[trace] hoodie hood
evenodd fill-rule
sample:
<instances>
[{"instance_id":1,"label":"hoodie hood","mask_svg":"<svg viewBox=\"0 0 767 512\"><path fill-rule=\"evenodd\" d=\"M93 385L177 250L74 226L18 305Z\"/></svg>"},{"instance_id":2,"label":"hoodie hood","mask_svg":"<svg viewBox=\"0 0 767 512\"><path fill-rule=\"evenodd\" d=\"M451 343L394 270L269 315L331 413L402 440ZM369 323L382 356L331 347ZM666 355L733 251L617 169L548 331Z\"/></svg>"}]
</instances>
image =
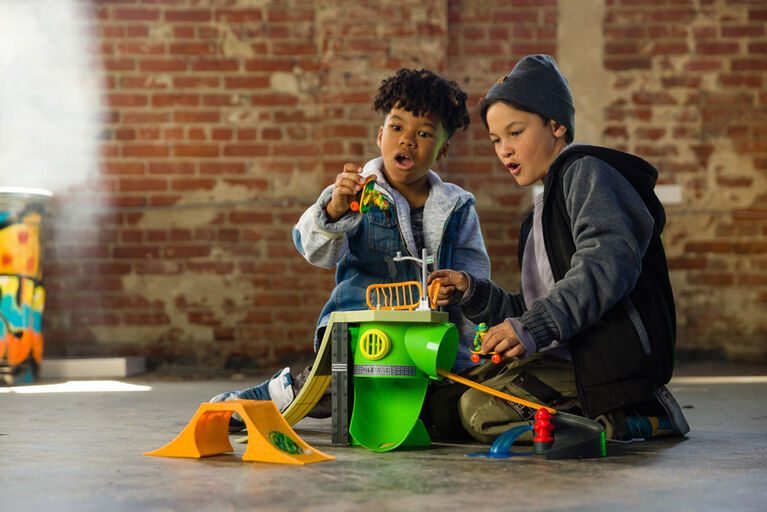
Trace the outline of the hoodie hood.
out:
<instances>
[{"instance_id":1,"label":"hoodie hood","mask_svg":"<svg viewBox=\"0 0 767 512\"><path fill-rule=\"evenodd\" d=\"M638 193L654 220L657 231L661 233L664 229L666 220L665 211L654 191L658 176L658 170L643 159L631 154L609 148L582 144L570 144L558 155L549 167L549 172L567 171L567 163L584 156L592 156L601 160L613 167L624 176Z\"/></svg>"}]
</instances>

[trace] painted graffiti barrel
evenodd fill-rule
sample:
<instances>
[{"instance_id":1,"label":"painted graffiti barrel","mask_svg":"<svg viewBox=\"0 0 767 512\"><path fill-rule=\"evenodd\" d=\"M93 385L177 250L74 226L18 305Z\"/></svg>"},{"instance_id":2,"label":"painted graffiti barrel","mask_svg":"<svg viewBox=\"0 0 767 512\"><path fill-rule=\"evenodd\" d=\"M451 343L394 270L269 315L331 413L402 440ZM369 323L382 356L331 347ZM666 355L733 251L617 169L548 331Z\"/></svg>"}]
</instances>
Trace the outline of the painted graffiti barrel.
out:
<instances>
[{"instance_id":1,"label":"painted graffiti barrel","mask_svg":"<svg viewBox=\"0 0 767 512\"><path fill-rule=\"evenodd\" d=\"M45 295L43 280L44 233L46 209L52 195L47 190L4 187L0 187L0 385L12 385L33 382L38 374L43 355L42 319Z\"/></svg>"}]
</instances>

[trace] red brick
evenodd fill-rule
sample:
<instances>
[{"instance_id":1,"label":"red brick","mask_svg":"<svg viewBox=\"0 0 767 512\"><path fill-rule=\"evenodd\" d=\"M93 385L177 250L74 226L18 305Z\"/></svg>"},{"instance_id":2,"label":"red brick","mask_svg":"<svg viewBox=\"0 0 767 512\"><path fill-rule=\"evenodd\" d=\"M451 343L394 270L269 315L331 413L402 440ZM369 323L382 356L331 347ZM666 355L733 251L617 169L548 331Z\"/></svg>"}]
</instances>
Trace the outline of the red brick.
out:
<instances>
[{"instance_id":1,"label":"red brick","mask_svg":"<svg viewBox=\"0 0 767 512\"><path fill-rule=\"evenodd\" d=\"M251 190L260 191L266 191L268 188L268 180L261 178L239 178L233 179L230 178L222 180L227 184L239 187L243 187Z\"/></svg>"},{"instance_id":2,"label":"red brick","mask_svg":"<svg viewBox=\"0 0 767 512\"><path fill-rule=\"evenodd\" d=\"M199 141L208 140L207 130L199 127L192 127L188 129L187 135L188 139L194 141Z\"/></svg>"},{"instance_id":3,"label":"red brick","mask_svg":"<svg viewBox=\"0 0 767 512\"><path fill-rule=\"evenodd\" d=\"M757 25L723 25L721 28L722 37L729 38L757 38L765 36L765 27L762 25Z\"/></svg>"},{"instance_id":4,"label":"red brick","mask_svg":"<svg viewBox=\"0 0 767 512\"><path fill-rule=\"evenodd\" d=\"M195 166L192 162L173 161L171 162L150 162L149 167L149 174L158 175L166 174L171 175L177 175L181 174L186 175L193 174L195 170Z\"/></svg>"},{"instance_id":5,"label":"red brick","mask_svg":"<svg viewBox=\"0 0 767 512\"><path fill-rule=\"evenodd\" d=\"M192 158L192 157L209 158L218 157L220 154L218 145L210 144L177 144L173 146L173 157Z\"/></svg>"},{"instance_id":6,"label":"red brick","mask_svg":"<svg viewBox=\"0 0 767 512\"><path fill-rule=\"evenodd\" d=\"M207 9L199 9L193 10L168 10L165 14L164 19L169 22L204 22L211 21L212 18L211 11Z\"/></svg>"},{"instance_id":7,"label":"red brick","mask_svg":"<svg viewBox=\"0 0 767 512\"><path fill-rule=\"evenodd\" d=\"M210 261L208 262L188 262L186 265L189 270L193 272L207 274L213 274L224 275L231 274L234 269L235 265L233 262L222 262Z\"/></svg>"},{"instance_id":8,"label":"red brick","mask_svg":"<svg viewBox=\"0 0 767 512\"><path fill-rule=\"evenodd\" d=\"M233 162L200 162L200 174L242 174L246 172L245 164Z\"/></svg>"},{"instance_id":9,"label":"red brick","mask_svg":"<svg viewBox=\"0 0 767 512\"><path fill-rule=\"evenodd\" d=\"M296 96L291 94L277 93L265 93L263 94L255 94L251 96L251 101L253 105L260 106L290 106L299 104Z\"/></svg>"},{"instance_id":10,"label":"red brick","mask_svg":"<svg viewBox=\"0 0 767 512\"><path fill-rule=\"evenodd\" d=\"M231 76L223 78L226 89L243 89L266 88L270 86L270 77L253 75L254 76Z\"/></svg>"},{"instance_id":11,"label":"red brick","mask_svg":"<svg viewBox=\"0 0 767 512\"><path fill-rule=\"evenodd\" d=\"M234 156L249 157L267 156L269 152L268 146L264 144L228 144L224 146L223 152L224 156L230 157Z\"/></svg>"},{"instance_id":12,"label":"red brick","mask_svg":"<svg viewBox=\"0 0 767 512\"><path fill-rule=\"evenodd\" d=\"M210 179L193 179L185 178L183 179L175 179L171 180L171 189L175 191L209 190L213 190L217 184L216 180Z\"/></svg>"},{"instance_id":13,"label":"red brick","mask_svg":"<svg viewBox=\"0 0 767 512\"><path fill-rule=\"evenodd\" d=\"M164 145L133 144L123 146L122 153L124 157L166 157L170 156L169 148Z\"/></svg>"},{"instance_id":14,"label":"red brick","mask_svg":"<svg viewBox=\"0 0 767 512\"><path fill-rule=\"evenodd\" d=\"M695 49L696 53L704 55L734 55L739 53L739 46L737 42L700 42L695 45Z\"/></svg>"},{"instance_id":15,"label":"red brick","mask_svg":"<svg viewBox=\"0 0 767 512\"><path fill-rule=\"evenodd\" d=\"M194 76L175 76L172 78L174 88L218 88L220 83L220 78L216 76L201 76L198 75Z\"/></svg>"},{"instance_id":16,"label":"red brick","mask_svg":"<svg viewBox=\"0 0 767 512\"><path fill-rule=\"evenodd\" d=\"M147 326L151 326L166 325L171 323L170 319L165 312L127 312L123 314L122 320L126 325Z\"/></svg>"},{"instance_id":17,"label":"red brick","mask_svg":"<svg viewBox=\"0 0 767 512\"><path fill-rule=\"evenodd\" d=\"M749 177L718 176L716 180L718 185L732 188L745 187L751 187L753 184L753 178Z\"/></svg>"},{"instance_id":18,"label":"red brick","mask_svg":"<svg viewBox=\"0 0 767 512\"><path fill-rule=\"evenodd\" d=\"M243 96L234 94L205 94L203 97L203 105L207 107L217 107L239 105L243 105L245 100Z\"/></svg>"},{"instance_id":19,"label":"red brick","mask_svg":"<svg viewBox=\"0 0 767 512\"><path fill-rule=\"evenodd\" d=\"M232 212L229 217L232 224L271 224L273 221L273 216L269 213L243 212Z\"/></svg>"},{"instance_id":20,"label":"red brick","mask_svg":"<svg viewBox=\"0 0 767 512\"><path fill-rule=\"evenodd\" d=\"M139 62L139 70L143 72L177 72L186 71L187 67L187 63L185 60L173 59L141 59Z\"/></svg>"},{"instance_id":21,"label":"red brick","mask_svg":"<svg viewBox=\"0 0 767 512\"><path fill-rule=\"evenodd\" d=\"M76 327L80 327L89 328L97 326L114 326L119 325L120 319L117 314L110 312L97 312L90 311L86 312L76 312L71 315L72 325Z\"/></svg>"},{"instance_id":22,"label":"red brick","mask_svg":"<svg viewBox=\"0 0 767 512\"><path fill-rule=\"evenodd\" d=\"M752 59L733 59L731 66L733 71L767 71L767 59L761 58L754 58Z\"/></svg>"},{"instance_id":23,"label":"red brick","mask_svg":"<svg viewBox=\"0 0 767 512\"><path fill-rule=\"evenodd\" d=\"M123 42L119 42L116 46L119 53L129 55L159 55L165 53L165 45L162 43L156 43L132 41L125 41Z\"/></svg>"},{"instance_id":24,"label":"red brick","mask_svg":"<svg viewBox=\"0 0 767 512\"><path fill-rule=\"evenodd\" d=\"M156 247L149 247L145 246L139 247L123 247L116 247L112 249L112 256L116 259L157 259L160 255L160 249Z\"/></svg>"},{"instance_id":25,"label":"red brick","mask_svg":"<svg viewBox=\"0 0 767 512\"><path fill-rule=\"evenodd\" d=\"M707 268L708 264L706 259L702 257L680 257L678 258L668 258L668 266L669 270L698 270Z\"/></svg>"},{"instance_id":26,"label":"red brick","mask_svg":"<svg viewBox=\"0 0 767 512\"><path fill-rule=\"evenodd\" d=\"M222 22L234 24L235 23L244 23L259 22L263 20L264 16L262 10L258 9L252 9L235 8L231 9L217 9L215 13L216 20Z\"/></svg>"},{"instance_id":27,"label":"red brick","mask_svg":"<svg viewBox=\"0 0 767 512\"><path fill-rule=\"evenodd\" d=\"M739 254L760 254L767 253L767 241L738 241L734 243L734 251Z\"/></svg>"},{"instance_id":28,"label":"red brick","mask_svg":"<svg viewBox=\"0 0 767 512\"><path fill-rule=\"evenodd\" d=\"M171 259L180 258L206 257L210 256L211 249L209 246L193 245L171 245L164 248L162 252L162 257Z\"/></svg>"},{"instance_id":29,"label":"red brick","mask_svg":"<svg viewBox=\"0 0 767 512\"><path fill-rule=\"evenodd\" d=\"M298 22L312 22L315 18L315 10L308 8L293 8L289 9L269 9L266 19L271 23L280 23L289 22L293 23Z\"/></svg>"},{"instance_id":30,"label":"red brick","mask_svg":"<svg viewBox=\"0 0 767 512\"><path fill-rule=\"evenodd\" d=\"M190 55L194 56L207 55L215 55L217 51L216 43L171 43L168 49L168 53L172 55Z\"/></svg>"},{"instance_id":31,"label":"red brick","mask_svg":"<svg viewBox=\"0 0 767 512\"><path fill-rule=\"evenodd\" d=\"M620 57L604 58L604 65L606 69L614 71L643 70L651 69L651 60L649 57L639 56L627 56L625 57Z\"/></svg>"},{"instance_id":32,"label":"red brick","mask_svg":"<svg viewBox=\"0 0 767 512\"><path fill-rule=\"evenodd\" d=\"M688 283L698 286L715 286L728 287L734 285L735 279L732 274L724 272L690 272L687 276Z\"/></svg>"},{"instance_id":33,"label":"red brick","mask_svg":"<svg viewBox=\"0 0 767 512\"><path fill-rule=\"evenodd\" d=\"M200 97L196 94L173 94L155 93L152 97L152 105L156 107L181 106L198 106L200 103Z\"/></svg>"},{"instance_id":34,"label":"red brick","mask_svg":"<svg viewBox=\"0 0 767 512\"><path fill-rule=\"evenodd\" d=\"M103 173L107 174L126 175L143 175L145 172L145 162L130 162L118 161L114 162L108 161L103 163L99 166Z\"/></svg>"},{"instance_id":35,"label":"red brick","mask_svg":"<svg viewBox=\"0 0 767 512\"><path fill-rule=\"evenodd\" d=\"M137 111L132 111L128 112L125 112L123 116L125 124L161 123L164 123L170 121L170 114L161 112Z\"/></svg>"},{"instance_id":36,"label":"red brick","mask_svg":"<svg viewBox=\"0 0 767 512\"><path fill-rule=\"evenodd\" d=\"M719 241L721 242L688 242L684 247L685 253L691 252L708 253L727 253L733 251L733 247L731 242Z\"/></svg>"},{"instance_id":37,"label":"red brick","mask_svg":"<svg viewBox=\"0 0 767 512\"><path fill-rule=\"evenodd\" d=\"M148 105L148 97L143 94L135 94L114 93L106 95L106 102L108 106L115 107L140 107Z\"/></svg>"},{"instance_id":38,"label":"red brick","mask_svg":"<svg viewBox=\"0 0 767 512\"><path fill-rule=\"evenodd\" d=\"M132 38L147 37L149 34L149 26L146 24L137 25L133 24L125 27L125 37Z\"/></svg>"},{"instance_id":39,"label":"red brick","mask_svg":"<svg viewBox=\"0 0 767 512\"><path fill-rule=\"evenodd\" d=\"M122 192L134 192L139 191L143 192L154 191L165 191L167 188L167 181L164 179L155 179L147 178L135 179L123 178L119 180L119 190Z\"/></svg>"},{"instance_id":40,"label":"red brick","mask_svg":"<svg viewBox=\"0 0 767 512\"><path fill-rule=\"evenodd\" d=\"M760 89L763 85L763 80L761 76L757 74L723 74L719 74L719 82L722 86L729 87L747 87L755 89Z\"/></svg>"},{"instance_id":41,"label":"red brick","mask_svg":"<svg viewBox=\"0 0 767 512\"><path fill-rule=\"evenodd\" d=\"M201 60L193 61L191 69L195 72L201 72L214 71L218 72L237 71L239 68L239 61L234 59L199 59Z\"/></svg>"},{"instance_id":42,"label":"red brick","mask_svg":"<svg viewBox=\"0 0 767 512\"><path fill-rule=\"evenodd\" d=\"M220 122L220 112L216 111L176 111L173 115L173 121L180 123L216 123Z\"/></svg>"},{"instance_id":43,"label":"red brick","mask_svg":"<svg viewBox=\"0 0 767 512\"><path fill-rule=\"evenodd\" d=\"M245 61L245 70L252 72L267 72L286 71L284 72L292 71L293 65L291 59L285 58L262 58L258 59L249 59Z\"/></svg>"},{"instance_id":44,"label":"red brick","mask_svg":"<svg viewBox=\"0 0 767 512\"><path fill-rule=\"evenodd\" d=\"M124 8L120 7L113 10L111 18L116 21L156 21L160 19L160 13L159 9Z\"/></svg>"},{"instance_id":45,"label":"red brick","mask_svg":"<svg viewBox=\"0 0 767 512\"><path fill-rule=\"evenodd\" d=\"M237 141L250 141L258 139L257 134L257 130L254 128L240 128L237 132Z\"/></svg>"}]
</instances>

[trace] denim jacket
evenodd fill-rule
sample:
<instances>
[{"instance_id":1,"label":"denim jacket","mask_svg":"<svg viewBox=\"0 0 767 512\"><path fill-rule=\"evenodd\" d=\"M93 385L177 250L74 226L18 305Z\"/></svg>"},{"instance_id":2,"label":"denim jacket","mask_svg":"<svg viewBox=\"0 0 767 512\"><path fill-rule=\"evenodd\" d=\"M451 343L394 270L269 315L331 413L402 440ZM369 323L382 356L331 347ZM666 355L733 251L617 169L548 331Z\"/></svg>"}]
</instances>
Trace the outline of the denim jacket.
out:
<instances>
[{"instance_id":1,"label":"denim jacket","mask_svg":"<svg viewBox=\"0 0 767 512\"><path fill-rule=\"evenodd\" d=\"M333 311L367 310L366 291L370 284L421 281L420 264L409 260L398 262L392 261L398 251L404 256L422 257L416 246L411 227L409 206L405 198L388 184L382 172L382 159L378 158L365 163L362 176L376 175L376 186L390 204L389 218L376 206L363 215L349 211L333 223L328 220L324 211L332 196L333 185L326 188L315 203L305 211L293 229L294 243L300 254L310 263L328 269L336 267L336 285L318 320L317 328L326 326ZM430 192L424 207L423 220L424 241L429 255L434 257L434 262L428 270L443 269L463 270L474 276L489 278L490 264L481 232L473 195L454 184L443 182L435 172L430 171L428 177ZM459 352L454 367L456 371L471 366L469 348L474 336L475 325L464 317L458 305L445 308L460 334ZM319 346L320 339L315 338L315 351Z\"/></svg>"}]
</instances>

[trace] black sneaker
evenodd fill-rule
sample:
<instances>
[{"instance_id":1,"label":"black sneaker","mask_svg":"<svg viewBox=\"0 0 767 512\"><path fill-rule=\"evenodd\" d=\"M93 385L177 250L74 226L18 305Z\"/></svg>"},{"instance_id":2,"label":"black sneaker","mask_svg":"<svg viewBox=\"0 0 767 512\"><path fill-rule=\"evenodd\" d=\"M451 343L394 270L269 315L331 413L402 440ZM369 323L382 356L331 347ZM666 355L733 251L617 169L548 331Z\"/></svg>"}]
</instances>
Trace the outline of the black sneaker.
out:
<instances>
[{"instance_id":1,"label":"black sneaker","mask_svg":"<svg viewBox=\"0 0 767 512\"><path fill-rule=\"evenodd\" d=\"M661 386L653 392L658 402L664 409L668 417L671 426L675 435L682 436L689 432L690 428L682 412L681 408L669 390L665 386Z\"/></svg>"}]
</instances>

